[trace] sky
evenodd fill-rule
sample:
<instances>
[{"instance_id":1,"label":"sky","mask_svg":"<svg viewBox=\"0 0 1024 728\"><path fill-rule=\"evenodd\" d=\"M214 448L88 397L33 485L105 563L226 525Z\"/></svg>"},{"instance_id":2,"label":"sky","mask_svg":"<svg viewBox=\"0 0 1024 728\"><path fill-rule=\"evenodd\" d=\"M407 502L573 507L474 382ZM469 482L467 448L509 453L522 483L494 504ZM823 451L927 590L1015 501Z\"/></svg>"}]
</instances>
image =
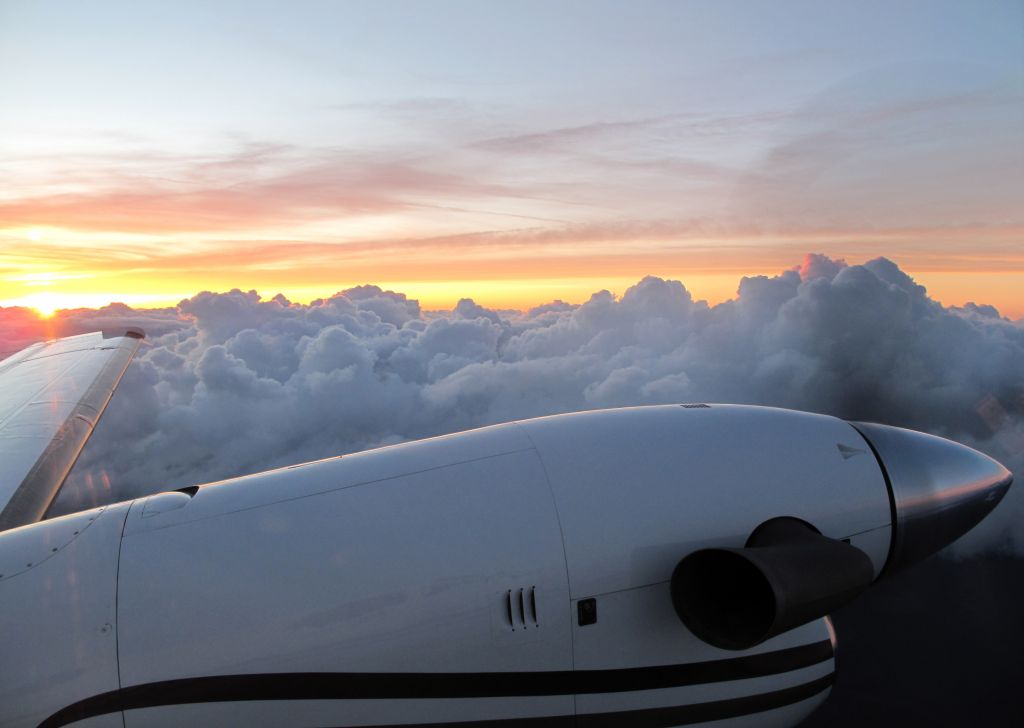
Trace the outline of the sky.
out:
<instances>
[{"instance_id":1,"label":"sky","mask_svg":"<svg viewBox=\"0 0 1024 728\"><path fill-rule=\"evenodd\" d=\"M683 281L694 296L715 303L735 297L742 275L777 275L815 251L856 264L885 255L946 306L985 302L1013 319L1024 316L1024 8L1020 1L863 3L607 2L26 2L3 0L0 11L0 306L27 305L42 311L120 302L139 307L173 305L202 291L253 290L305 303L366 283L404 292L427 309L450 309L465 296L492 308L524 309L557 299L580 304L602 288L620 294L647 274Z\"/></svg>"}]
</instances>

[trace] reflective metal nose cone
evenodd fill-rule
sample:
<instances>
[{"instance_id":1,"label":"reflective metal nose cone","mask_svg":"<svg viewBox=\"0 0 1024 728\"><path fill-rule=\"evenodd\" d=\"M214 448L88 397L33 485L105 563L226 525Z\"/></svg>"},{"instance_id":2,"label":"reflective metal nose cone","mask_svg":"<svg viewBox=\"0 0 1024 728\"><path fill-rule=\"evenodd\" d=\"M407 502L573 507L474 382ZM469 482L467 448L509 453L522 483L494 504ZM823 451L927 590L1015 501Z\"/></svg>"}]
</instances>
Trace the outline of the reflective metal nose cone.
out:
<instances>
[{"instance_id":1,"label":"reflective metal nose cone","mask_svg":"<svg viewBox=\"0 0 1024 728\"><path fill-rule=\"evenodd\" d=\"M1012 473L995 460L971 448L946 439L906 429L870 423L851 422L870 443L886 475L894 512L892 545L884 571L890 572L916 562L950 544L982 520L1002 500L1012 481Z\"/></svg>"}]
</instances>

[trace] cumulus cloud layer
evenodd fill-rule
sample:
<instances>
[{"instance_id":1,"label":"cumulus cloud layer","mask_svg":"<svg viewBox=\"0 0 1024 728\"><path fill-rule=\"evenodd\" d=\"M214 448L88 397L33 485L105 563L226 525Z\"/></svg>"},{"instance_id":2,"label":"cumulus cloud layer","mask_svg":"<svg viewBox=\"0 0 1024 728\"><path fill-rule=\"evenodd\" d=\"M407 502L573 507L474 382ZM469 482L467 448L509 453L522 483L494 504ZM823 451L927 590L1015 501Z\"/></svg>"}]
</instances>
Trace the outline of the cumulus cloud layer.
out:
<instances>
[{"instance_id":1,"label":"cumulus cloud layer","mask_svg":"<svg viewBox=\"0 0 1024 728\"><path fill-rule=\"evenodd\" d=\"M151 344L142 350L65 488L63 507L68 508L224 478L311 459L514 419L592 408L690 401L737 402L788 407L901 425L958 439L990 453L1018 472L1024 465L1024 323L1006 320L988 306L943 307L892 262L882 257L857 266L811 254L802 265L777 276L742 278L736 299L713 307L693 299L681 282L646 277L619 297L601 290L580 306L555 302L524 313L495 312L464 298L451 312L426 312L404 295L365 285L304 306L279 297L264 301L255 292L201 293L168 310L133 310L123 305L69 312L49 324L58 335L129 325L146 327ZM1024 550L1024 502L1018 485L981 533L968 538L964 546ZM0 351L12 351L41 334L25 310L0 309Z\"/></svg>"}]
</instances>

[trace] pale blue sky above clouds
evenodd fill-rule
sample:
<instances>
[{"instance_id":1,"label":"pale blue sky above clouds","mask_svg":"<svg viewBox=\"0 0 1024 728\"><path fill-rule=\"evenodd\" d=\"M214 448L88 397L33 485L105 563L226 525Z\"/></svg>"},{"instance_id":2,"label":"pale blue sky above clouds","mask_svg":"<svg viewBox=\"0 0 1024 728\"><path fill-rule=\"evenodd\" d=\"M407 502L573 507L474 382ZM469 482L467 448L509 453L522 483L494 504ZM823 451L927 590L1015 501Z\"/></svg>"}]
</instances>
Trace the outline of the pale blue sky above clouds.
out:
<instances>
[{"instance_id":1,"label":"pale blue sky above clouds","mask_svg":"<svg viewBox=\"0 0 1024 728\"><path fill-rule=\"evenodd\" d=\"M990 267L1024 269L1020 254L1024 174L1024 4L1017 0L966 2L194 2L26 2L0 1L0 171L8 182L0 193L0 246L44 225L60 230L42 252L115 241L118 255L142 255L154 270L163 264L144 243L187 250L257 239L336 245L457 236L513 235L523 251L541 235L598 254L638 251L652 257L722 238L768 251L781 240L855 259L888 253L915 270L949 270L983 254ZM409 280L370 273L358 279ZM675 273L651 264L644 272Z\"/></svg>"}]
</instances>

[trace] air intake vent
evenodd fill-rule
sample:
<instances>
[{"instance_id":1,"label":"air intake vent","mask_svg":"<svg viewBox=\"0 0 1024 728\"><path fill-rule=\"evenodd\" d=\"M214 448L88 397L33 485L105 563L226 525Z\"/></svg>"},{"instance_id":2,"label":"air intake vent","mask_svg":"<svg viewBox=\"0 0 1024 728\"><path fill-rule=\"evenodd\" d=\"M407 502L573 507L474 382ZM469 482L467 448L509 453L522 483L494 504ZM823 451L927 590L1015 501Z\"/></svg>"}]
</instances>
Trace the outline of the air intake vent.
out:
<instances>
[{"instance_id":1,"label":"air intake vent","mask_svg":"<svg viewBox=\"0 0 1024 728\"><path fill-rule=\"evenodd\" d=\"M531 629L539 627L536 586L525 588L511 589L506 591L504 599L506 626L510 631L518 631Z\"/></svg>"},{"instance_id":2,"label":"air intake vent","mask_svg":"<svg viewBox=\"0 0 1024 728\"><path fill-rule=\"evenodd\" d=\"M688 404L683 404L679 405L683 408L690 409L710 408L710 405L701 403L692 403Z\"/></svg>"}]
</instances>

